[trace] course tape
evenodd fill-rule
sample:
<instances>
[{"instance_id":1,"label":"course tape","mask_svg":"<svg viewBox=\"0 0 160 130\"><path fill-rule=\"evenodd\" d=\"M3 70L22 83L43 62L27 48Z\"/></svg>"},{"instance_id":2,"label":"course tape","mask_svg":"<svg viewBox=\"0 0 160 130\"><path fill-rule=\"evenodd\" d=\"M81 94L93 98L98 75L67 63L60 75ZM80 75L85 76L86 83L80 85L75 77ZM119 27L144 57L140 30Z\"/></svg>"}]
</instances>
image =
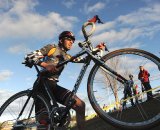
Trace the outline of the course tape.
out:
<instances>
[{"instance_id":1,"label":"course tape","mask_svg":"<svg viewBox=\"0 0 160 130\"><path fill-rule=\"evenodd\" d=\"M120 105L124 102L128 101L129 100L137 97L137 98L142 95L146 93L157 89L160 88L160 86L159 86L157 87L156 87L147 91L145 91L141 93L135 95L131 97L129 97L127 98L113 103L108 106L107 105L104 109L103 107L103 110L107 110L115 106L116 105Z\"/></svg>"}]
</instances>

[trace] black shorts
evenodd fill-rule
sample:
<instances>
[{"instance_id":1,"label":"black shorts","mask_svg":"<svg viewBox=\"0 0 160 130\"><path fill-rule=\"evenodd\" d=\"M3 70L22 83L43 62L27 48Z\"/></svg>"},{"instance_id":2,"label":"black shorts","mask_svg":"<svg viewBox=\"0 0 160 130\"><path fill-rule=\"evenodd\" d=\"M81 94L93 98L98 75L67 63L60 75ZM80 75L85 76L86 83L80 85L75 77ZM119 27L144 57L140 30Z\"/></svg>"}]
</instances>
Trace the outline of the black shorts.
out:
<instances>
[{"instance_id":1,"label":"black shorts","mask_svg":"<svg viewBox=\"0 0 160 130\"><path fill-rule=\"evenodd\" d=\"M53 95L57 102L59 102L61 104L65 105L65 103L71 93L71 91L58 85L56 81L52 80L46 80L47 83L51 89L51 90L53 93ZM42 82L39 88L39 91L48 99L49 98L45 91L44 86L43 84L42 86Z\"/></svg>"}]
</instances>

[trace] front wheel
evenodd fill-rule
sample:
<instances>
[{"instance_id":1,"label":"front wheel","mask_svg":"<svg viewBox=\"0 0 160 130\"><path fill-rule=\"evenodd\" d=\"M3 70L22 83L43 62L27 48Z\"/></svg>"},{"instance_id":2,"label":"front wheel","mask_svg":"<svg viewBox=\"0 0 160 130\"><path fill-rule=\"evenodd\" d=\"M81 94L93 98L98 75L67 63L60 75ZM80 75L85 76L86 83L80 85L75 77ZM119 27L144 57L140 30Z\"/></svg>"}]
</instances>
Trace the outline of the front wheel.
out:
<instances>
[{"instance_id":1,"label":"front wheel","mask_svg":"<svg viewBox=\"0 0 160 130\"><path fill-rule=\"evenodd\" d=\"M41 124L39 121L42 116L46 116L47 117L50 111L50 105L46 99L40 94L38 94L34 95L34 98L31 96L27 104L25 108L24 105L26 102L29 96L31 91L29 90L25 90L27 91L22 91L16 94L11 97L1 106L0 111L0 123L1 123L0 127L2 130L9 129L15 130L22 129L29 129L44 128L47 130L51 130L50 125L46 126L45 124ZM38 111L36 110L35 103L36 101L41 102L41 104L43 107L44 108ZM21 110L22 112L23 106L24 108L24 109L22 113L20 114Z\"/></svg>"},{"instance_id":2,"label":"front wheel","mask_svg":"<svg viewBox=\"0 0 160 130\"><path fill-rule=\"evenodd\" d=\"M137 49L125 48L127 49L122 49L114 51L106 55L102 58L105 64L110 68L122 76L129 81L129 75L133 75L134 86L127 86L120 82L119 78L112 73L106 70L102 67L97 64L95 64L91 71L90 75L89 75L87 88L89 99L93 108L97 112L100 117L110 124L121 128L130 129L145 129L150 128L159 124L160 120L160 63L160 59L154 55L148 52L141 50ZM147 83L148 86L144 86L138 78L139 72L139 66L143 66L145 70L147 70L150 74L150 82ZM144 88L142 91L142 87Z\"/></svg>"}]
</instances>

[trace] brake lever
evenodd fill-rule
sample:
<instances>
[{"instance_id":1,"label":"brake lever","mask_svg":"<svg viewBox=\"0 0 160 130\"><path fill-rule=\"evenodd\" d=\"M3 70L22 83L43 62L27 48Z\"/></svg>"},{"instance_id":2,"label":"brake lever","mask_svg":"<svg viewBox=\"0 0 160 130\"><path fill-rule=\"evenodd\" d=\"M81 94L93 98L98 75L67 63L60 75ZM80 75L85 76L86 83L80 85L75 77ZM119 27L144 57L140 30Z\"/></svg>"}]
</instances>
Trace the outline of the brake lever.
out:
<instances>
[{"instance_id":1,"label":"brake lever","mask_svg":"<svg viewBox=\"0 0 160 130\"><path fill-rule=\"evenodd\" d=\"M109 52L108 48L107 47L106 45L105 47L105 51Z\"/></svg>"},{"instance_id":2,"label":"brake lever","mask_svg":"<svg viewBox=\"0 0 160 130\"><path fill-rule=\"evenodd\" d=\"M92 19L88 20L88 22L92 22L96 23L97 22L103 24L103 23L100 19L98 15L95 15Z\"/></svg>"},{"instance_id":3,"label":"brake lever","mask_svg":"<svg viewBox=\"0 0 160 130\"><path fill-rule=\"evenodd\" d=\"M103 42L103 46L105 47L104 50L109 52L108 48L107 47L106 43Z\"/></svg>"}]
</instances>

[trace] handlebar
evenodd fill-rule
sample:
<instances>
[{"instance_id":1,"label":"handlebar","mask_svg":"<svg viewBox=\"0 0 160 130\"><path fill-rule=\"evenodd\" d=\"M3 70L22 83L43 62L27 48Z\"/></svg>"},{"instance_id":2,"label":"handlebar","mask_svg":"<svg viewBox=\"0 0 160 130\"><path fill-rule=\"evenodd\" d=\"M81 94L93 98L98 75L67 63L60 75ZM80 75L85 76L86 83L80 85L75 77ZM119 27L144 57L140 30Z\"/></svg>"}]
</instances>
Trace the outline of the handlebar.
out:
<instances>
[{"instance_id":1,"label":"handlebar","mask_svg":"<svg viewBox=\"0 0 160 130\"><path fill-rule=\"evenodd\" d=\"M98 23L102 23L103 25L103 22L99 19L98 15L95 15L94 17L83 24L82 29L83 34L86 40L87 41L90 36L94 33L95 29L95 24L98 20ZM91 25L92 27L92 28L88 33L85 28L88 26Z\"/></svg>"},{"instance_id":2,"label":"handlebar","mask_svg":"<svg viewBox=\"0 0 160 130\"><path fill-rule=\"evenodd\" d=\"M88 40L89 37L94 33L95 29L95 23L93 22L87 22L83 24L82 29L83 34L86 40ZM92 27L91 31L87 33L85 29L88 25L91 25Z\"/></svg>"}]
</instances>

